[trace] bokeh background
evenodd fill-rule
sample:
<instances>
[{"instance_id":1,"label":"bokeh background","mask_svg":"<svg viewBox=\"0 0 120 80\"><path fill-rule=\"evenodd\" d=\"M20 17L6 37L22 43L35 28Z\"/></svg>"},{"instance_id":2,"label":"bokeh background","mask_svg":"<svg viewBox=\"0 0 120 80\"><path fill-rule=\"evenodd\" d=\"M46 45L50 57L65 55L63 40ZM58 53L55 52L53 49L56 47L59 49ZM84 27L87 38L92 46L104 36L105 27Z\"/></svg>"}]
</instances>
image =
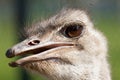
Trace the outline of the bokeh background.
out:
<instances>
[{"instance_id":1,"label":"bokeh background","mask_svg":"<svg viewBox=\"0 0 120 80\"><path fill-rule=\"evenodd\" d=\"M36 74L31 74L30 72L26 72L23 70L19 68L12 68L8 66L8 63L11 61L15 60L15 58L11 59L6 58L5 54L6 50L21 40L22 40L21 35L25 33L22 31L23 27L28 26L34 22L44 18L48 18L49 16L53 15L63 8L76 8L83 9L88 12L91 17L91 18L94 23L95 27L102 31L106 36L108 40L108 44L109 48L108 55L109 53L108 59L110 63L111 67L111 70L112 80L120 80L120 0L0 0L0 80L44 80L44 78L40 77Z\"/></svg>"}]
</instances>

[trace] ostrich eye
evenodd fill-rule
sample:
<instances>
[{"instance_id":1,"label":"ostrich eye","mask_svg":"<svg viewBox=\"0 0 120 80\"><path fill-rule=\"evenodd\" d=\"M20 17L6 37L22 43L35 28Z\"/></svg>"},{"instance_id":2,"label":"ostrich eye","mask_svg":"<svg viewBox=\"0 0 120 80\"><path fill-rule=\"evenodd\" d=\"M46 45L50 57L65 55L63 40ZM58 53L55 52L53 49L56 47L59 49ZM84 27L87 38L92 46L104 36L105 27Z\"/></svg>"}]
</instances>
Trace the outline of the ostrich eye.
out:
<instances>
[{"instance_id":1,"label":"ostrich eye","mask_svg":"<svg viewBox=\"0 0 120 80\"><path fill-rule=\"evenodd\" d=\"M71 38L77 37L80 36L81 32L82 34L83 26L82 25L76 24L71 24L73 25L68 25L64 27L66 28L62 31L65 31L63 33L66 37Z\"/></svg>"}]
</instances>

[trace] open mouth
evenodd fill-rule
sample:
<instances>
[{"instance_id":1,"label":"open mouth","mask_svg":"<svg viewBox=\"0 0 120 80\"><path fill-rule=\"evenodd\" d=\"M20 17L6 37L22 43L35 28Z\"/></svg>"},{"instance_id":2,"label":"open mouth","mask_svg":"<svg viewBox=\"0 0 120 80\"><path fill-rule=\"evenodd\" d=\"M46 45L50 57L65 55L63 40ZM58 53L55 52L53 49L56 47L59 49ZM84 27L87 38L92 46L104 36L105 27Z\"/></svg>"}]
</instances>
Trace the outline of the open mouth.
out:
<instances>
[{"instance_id":1,"label":"open mouth","mask_svg":"<svg viewBox=\"0 0 120 80\"><path fill-rule=\"evenodd\" d=\"M22 66L29 63L40 61L51 61L51 60L55 62L57 62L64 63L62 62L66 63L71 64L68 60L65 59L65 60L59 57L53 57L55 56L43 58L42 57L41 55L47 54L48 51L54 51L58 49L58 48L74 46L73 44L63 43L58 43L54 44L51 44L39 47L27 50L23 51L19 53L15 53L15 51L8 51L6 52L6 56L10 58L17 56L26 56L22 58L17 60L17 61L9 63L10 66L13 67Z\"/></svg>"}]
</instances>

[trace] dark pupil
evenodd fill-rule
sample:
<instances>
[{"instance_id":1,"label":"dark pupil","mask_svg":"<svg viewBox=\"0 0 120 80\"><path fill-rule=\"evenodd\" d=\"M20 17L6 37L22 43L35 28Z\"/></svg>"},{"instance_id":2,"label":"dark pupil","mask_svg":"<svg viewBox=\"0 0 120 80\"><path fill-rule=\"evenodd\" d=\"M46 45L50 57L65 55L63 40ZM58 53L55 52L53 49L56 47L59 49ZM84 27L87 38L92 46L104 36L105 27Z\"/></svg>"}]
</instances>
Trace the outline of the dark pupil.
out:
<instances>
[{"instance_id":1,"label":"dark pupil","mask_svg":"<svg viewBox=\"0 0 120 80\"><path fill-rule=\"evenodd\" d=\"M71 37L70 38L79 36L81 34L82 30L83 27L79 25L72 25L68 27L67 26L65 33L67 37Z\"/></svg>"}]
</instances>

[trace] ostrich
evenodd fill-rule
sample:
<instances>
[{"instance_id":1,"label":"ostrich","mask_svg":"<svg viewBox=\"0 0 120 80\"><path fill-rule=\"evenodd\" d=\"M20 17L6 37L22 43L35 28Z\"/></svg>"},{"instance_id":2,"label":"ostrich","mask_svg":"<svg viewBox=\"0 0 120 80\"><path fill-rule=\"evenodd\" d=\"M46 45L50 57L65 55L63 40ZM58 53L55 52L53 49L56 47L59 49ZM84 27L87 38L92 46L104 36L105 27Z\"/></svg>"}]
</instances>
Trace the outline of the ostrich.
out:
<instances>
[{"instance_id":1,"label":"ostrich","mask_svg":"<svg viewBox=\"0 0 120 80\"><path fill-rule=\"evenodd\" d=\"M93 24L86 13L82 10L68 9L66 10L62 10L61 12L54 16L46 20L37 23L31 26L26 32L28 36L25 40L18 44L14 46L6 52L6 56L9 58L13 58L12 57L25 55L25 57L9 63L10 67L21 67L29 71L35 72L46 77L51 80L111 80L110 75L109 65L107 61L107 44L106 39L103 34L94 28Z\"/></svg>"}]
</instances>

